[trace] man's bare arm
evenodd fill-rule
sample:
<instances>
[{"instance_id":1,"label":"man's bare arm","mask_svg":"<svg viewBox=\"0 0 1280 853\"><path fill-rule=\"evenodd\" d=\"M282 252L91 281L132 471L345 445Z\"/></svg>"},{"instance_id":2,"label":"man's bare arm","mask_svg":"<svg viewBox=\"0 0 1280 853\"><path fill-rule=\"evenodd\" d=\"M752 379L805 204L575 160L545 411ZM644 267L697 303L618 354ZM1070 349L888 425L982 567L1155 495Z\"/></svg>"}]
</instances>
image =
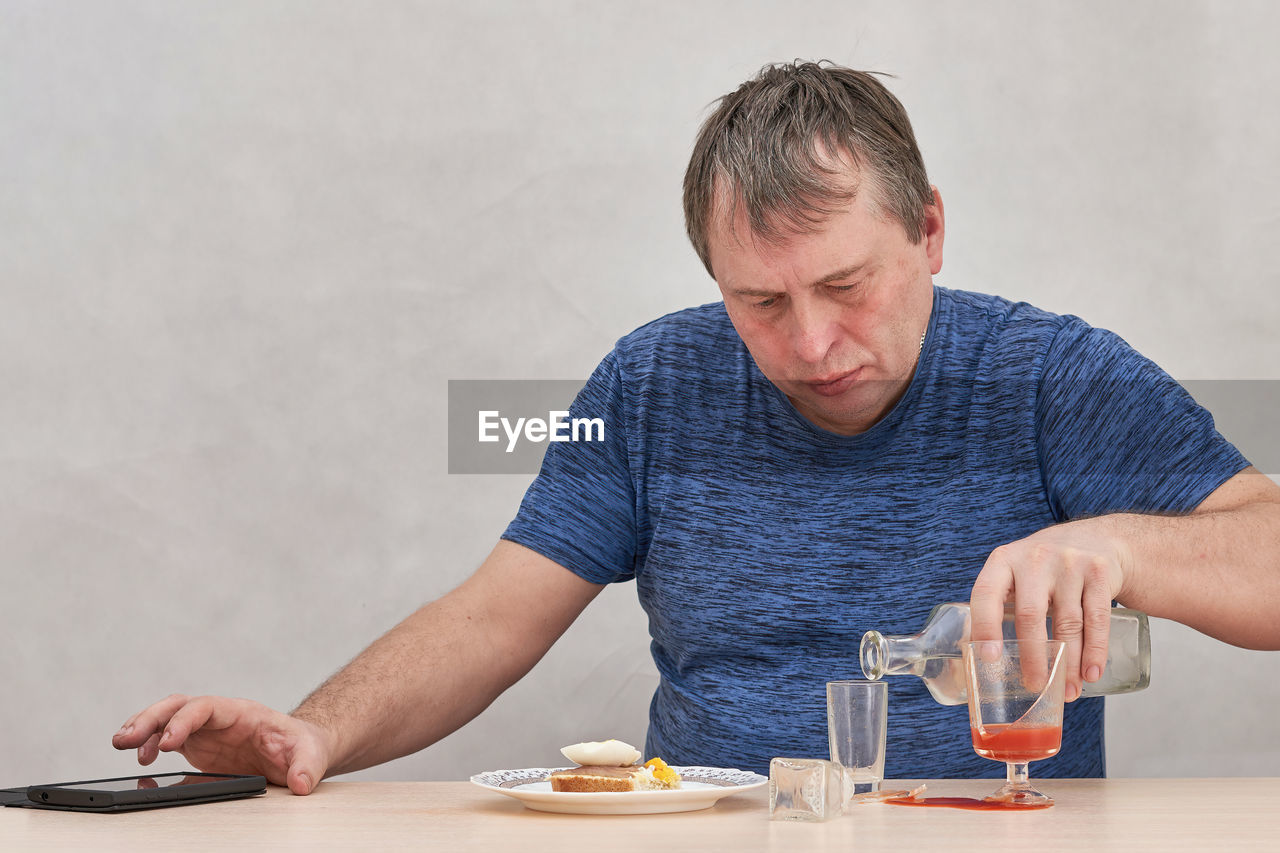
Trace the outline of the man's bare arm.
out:
<instances>
[{"instance_id":1,"label":"man's bare arm","mask_svg":"<svg viewBox=\"0 0 1280 853\"><path fill-rule=\"evenodd\" d=\"M1117 536L1127 543L1129 551L1122 586L1116 597L1122 604L1182 623L1230 644L1253 649L1280 650L1280 488L1270 478L1251 468L1229 480L1211 494L1191 515L1179 518L1120 515L1109 519Z\"/></svg>"},{"instance_id":2,"label":"man's bare arm","mask_svg":"<svg viewBox=\"0 0 1280 853\"><path fill-rule=\"evenodd\" d=\"M472 577L441 599L424 606L369 647L287 715L248 700L219 697L169 696L129 718L112 739L117 749L137 749L140 764L150 764L160 751L179 751L198 769L214 772L257 772L299 794L308 794L323 777L371 766L422 749L465 724L532 668L602 588L581 579L555 563L521 546L502 540Z\"/></svg>"},{"instance_id":3,"label":"man's bare arm","mask_svg":"<svg viewBox=\"0 0 1280 853\"><path fill-rule=\"evenodd\" d=\"M501 540L479 570L456 590L423 607L386 634L304 700L291 716L316 724L333 736L331 775L364 768L418 751L451 733L481 713L496 697L526 674L602 589L525 547Z\"/></svg>"}]
</instances>

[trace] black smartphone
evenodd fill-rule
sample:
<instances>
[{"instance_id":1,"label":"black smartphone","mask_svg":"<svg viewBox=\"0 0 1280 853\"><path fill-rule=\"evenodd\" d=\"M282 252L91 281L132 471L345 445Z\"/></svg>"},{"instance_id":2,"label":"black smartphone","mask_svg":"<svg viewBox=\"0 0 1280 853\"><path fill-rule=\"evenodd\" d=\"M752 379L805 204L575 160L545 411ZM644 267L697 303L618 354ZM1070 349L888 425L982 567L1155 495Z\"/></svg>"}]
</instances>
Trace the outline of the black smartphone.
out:
<instances>
[{"instance_id":1,"label":"black smartphone","mask_svg":"<svg viewBox=\"0 0 1280 853\"><path fill-rule=\"evenodd\" d=\"M191 771L28 786L27 800L36 807L83 811L120 811L192 804L242 798L265 793L266 779L259 775L239 775L213 774Z\"/></svg>"}]
</instances>

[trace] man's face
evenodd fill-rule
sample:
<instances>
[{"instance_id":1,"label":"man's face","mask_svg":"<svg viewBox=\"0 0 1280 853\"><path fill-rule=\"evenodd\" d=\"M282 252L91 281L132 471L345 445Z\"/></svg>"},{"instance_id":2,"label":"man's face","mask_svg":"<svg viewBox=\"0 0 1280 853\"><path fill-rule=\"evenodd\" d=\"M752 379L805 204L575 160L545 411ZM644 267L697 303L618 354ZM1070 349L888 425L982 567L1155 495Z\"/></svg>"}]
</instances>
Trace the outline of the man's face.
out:
<instances>
[{"instance_id":1,"label":"man's face","mask_svg":"<svg viewBox=\"0 0 1280 853\"><path fill-rule=\"evenodd\" d=\"M867 430L890 410L909 384L932 307L932 276L942 268L943 212L939 196L928 210L924 239L913 245L900 224L878 211L866 183L855 199L812 231L775 242L753 236L741 207L731 229L721 216L708 241L711 265L731 320L762 373L786 394L798 411L816 426L850 436Z\"/></svg>"}]
</instances>

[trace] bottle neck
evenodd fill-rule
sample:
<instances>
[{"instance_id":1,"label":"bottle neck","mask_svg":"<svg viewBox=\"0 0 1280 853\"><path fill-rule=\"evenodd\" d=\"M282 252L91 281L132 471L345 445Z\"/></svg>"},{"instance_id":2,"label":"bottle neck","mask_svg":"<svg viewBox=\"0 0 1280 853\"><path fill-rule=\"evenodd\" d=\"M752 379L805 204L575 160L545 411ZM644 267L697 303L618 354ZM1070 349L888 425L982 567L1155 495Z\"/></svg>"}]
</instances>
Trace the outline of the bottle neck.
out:
<instances>
[{"instance_id":1,"label":"bottle neck","mask_svg":"<svg viewBox=\"0 0 1280 853\"><path fill-rule=\"evenodd\" d=\"M864 634L860 646L860 663L865 678L876 680L885 675L908 673L925 658L929 656L928 642L924 634L906 635L888 635L872 630Z\"/></svg>"}]
</instances>

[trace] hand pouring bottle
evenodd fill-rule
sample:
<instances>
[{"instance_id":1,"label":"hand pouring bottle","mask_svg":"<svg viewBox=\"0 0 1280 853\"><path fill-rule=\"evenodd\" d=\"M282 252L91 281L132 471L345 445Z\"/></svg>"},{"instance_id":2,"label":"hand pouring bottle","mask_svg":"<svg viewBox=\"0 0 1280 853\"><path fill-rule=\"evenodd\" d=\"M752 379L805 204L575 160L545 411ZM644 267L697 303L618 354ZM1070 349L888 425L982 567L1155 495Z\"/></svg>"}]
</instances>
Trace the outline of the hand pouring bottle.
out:
<instances>
[{"instance_id":1,"label":"hand pouring bottle","mask_svg":"<svg viewBox=\"0 0 1280 853\"><path fill-rule=\"evenodd\" d=\"M865 633L860 643L860 663L865 678L875 681L885 675L911 674L922 678L933 697L942 705L965 704L967 698L961 648L970 638L970 608L968 604L952 602L937 605L930 614L923 630L915 635L886 635L874 630ZM1126 608L1112 608L1107 663L1100 680L1082 684L1083 697L1133 692L1147 687L1150 681L1150 639L1148 619L1146 613ZM1011 640L1016 636L1012 606L1006 606L1003 623L1003 636ZM1048 622L1049 637L1053 636L1051 618Z\"/></svg>"}]
</instances>

